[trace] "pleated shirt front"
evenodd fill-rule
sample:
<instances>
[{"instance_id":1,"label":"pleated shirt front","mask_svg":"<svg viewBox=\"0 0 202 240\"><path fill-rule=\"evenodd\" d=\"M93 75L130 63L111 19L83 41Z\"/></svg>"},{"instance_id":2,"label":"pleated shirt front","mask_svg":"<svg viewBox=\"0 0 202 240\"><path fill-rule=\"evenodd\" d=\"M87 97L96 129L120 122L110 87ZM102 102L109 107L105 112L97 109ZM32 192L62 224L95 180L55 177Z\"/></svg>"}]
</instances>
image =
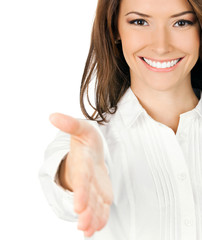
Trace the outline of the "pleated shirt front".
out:
<instances>
[{"instance_id":1,"label":"pleated shirt front","mask_svg":"<svg viewBox=\"0 0 202 240\"><path fill-rule=\"evenodd\" d=\"M89 121L93 125L97 128L103 138L105 153L105 161L112 184L114 199L113 203L111 207L109 220L106 226L100 231L95 233L92 237L87 239L99 240L103 239L110 240L202 240L202 99L192 111L181 114L178 128L176 135L172 129L150 117L142 106L130 88L129 88L118 104L118 108L117 112L109 117L109 123L102 125ZM73 210L73 202L74 194L61 188L55 180L57 170L62 158L69 150L69 135L60 131L55 140L48 146L45 156L45 160L40 172L40 180L46 196L50 204L57 215L62 218L69 221L77 221L78 217Z\"/></svg>"}]
</instances>

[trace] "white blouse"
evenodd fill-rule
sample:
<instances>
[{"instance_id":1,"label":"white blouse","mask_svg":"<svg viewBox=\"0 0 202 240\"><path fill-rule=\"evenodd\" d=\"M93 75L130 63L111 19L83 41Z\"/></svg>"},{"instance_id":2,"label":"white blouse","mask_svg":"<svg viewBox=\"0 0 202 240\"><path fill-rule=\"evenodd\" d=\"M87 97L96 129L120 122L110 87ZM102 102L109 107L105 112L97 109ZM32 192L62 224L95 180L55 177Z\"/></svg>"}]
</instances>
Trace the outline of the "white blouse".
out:
<instances>
[{"instance_id":1,"label":"white blouse","mask_svg":"<svg viewBox=\"0 0 202 240\"><path fill-rule=\"evenodd\" d=\"M109 116L110 122L102 126L92 121L88 121L96 127L102 136L105 148L105 161L112 184L114 199L110 212L110 216L107 224L101 231L97 232L90 238L84 239L99 240L202 240L202 98L194 109L188 112L181 114L178 129L176 135L171 128L156 121L148 115L130 88L129 88L119 102L117 112L113 115ZM57 215L61 218L68 221L77 221L78 216L73 210L73 203L74 193L65 190L56 183L56 172L61 161L69 150L69 145L70 139L69 135L63 132L59 132L55 139L48 147L45 153L45 160L40 170L39 176L43 190L49 203Z\"/></svg>"}]
</instances>

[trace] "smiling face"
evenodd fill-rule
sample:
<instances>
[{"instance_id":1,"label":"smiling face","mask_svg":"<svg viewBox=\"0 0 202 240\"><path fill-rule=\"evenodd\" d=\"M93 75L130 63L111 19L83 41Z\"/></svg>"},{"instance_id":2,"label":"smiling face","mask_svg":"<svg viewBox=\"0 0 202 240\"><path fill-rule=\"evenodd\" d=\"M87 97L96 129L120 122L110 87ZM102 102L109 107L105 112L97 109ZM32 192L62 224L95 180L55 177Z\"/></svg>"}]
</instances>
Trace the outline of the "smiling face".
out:
<instances>
[{"instance_id":1,"label":"smiling face","mask_svg":"<svg viewBox=\"0 0 202 240\"><path fill-rule=\"evenodd\" d=\"M129 65L131 78L131 87L138 87L142 89L146 88L158 90L167 90L185 82L190 80L191 75L190 72L196 63L199 56L200 38L200 29L199 24L191 6L187 0L121 0L118 21L118 30L122 45L123 53L127 63Z\"/></svg>"}]
</instances>

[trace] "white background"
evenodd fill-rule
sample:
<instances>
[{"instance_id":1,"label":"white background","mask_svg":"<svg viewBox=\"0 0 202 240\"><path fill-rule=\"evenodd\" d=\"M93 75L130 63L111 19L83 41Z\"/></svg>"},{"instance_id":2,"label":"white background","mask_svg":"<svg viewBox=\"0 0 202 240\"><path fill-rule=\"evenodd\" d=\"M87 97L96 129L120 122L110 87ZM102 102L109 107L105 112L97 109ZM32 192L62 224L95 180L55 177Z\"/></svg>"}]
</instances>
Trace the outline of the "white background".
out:
<instances>
[{"instance_id":1,"label":"white background","mask_svg":"<svg viewBox=\"0 0 202 240\"><path fill-rule=\"evenodd\" d=\"M66 222L57 218L49 206L42 191L38 178L38 172L43 161L43 155L48 143L53 140L58 130L49 123L49 115L54 112L60 112L77 117L82 117L79 102L79 91L81 78L89 47L91 31L97 0L78 0L74 1L66 0L0 0L0 6L0 164L0 239L7 240L19 239L24 240L65 240L74 239L79 240L83 239L83 232L77 230L77 224Z\"/></svg>"}]
</instances>

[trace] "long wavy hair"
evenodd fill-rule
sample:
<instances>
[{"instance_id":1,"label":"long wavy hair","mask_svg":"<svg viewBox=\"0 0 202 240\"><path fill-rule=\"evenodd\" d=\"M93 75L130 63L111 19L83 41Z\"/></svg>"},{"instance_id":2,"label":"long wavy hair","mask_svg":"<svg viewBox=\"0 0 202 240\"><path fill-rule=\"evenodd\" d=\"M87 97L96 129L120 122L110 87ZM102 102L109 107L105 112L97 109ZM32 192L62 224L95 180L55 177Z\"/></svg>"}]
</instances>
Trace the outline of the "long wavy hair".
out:
<instances>
[{"instance_id":1,"label":"long wavy hair","mask_svg":"<svg viewBox=\"0 0 202 240\"><path fill-rule=\"evenodd\" d=\"M121 43L117 44L118 30L118 14L121 0L98 0L97 8L92 30L90 47L84 70L81 83L80 92L80 103L81 109L86 118L88 119L97 121L99 124L103 124L103 122L107 122L106 118L106 114L114 114L117 109L117 103L130 86L130 73L128 65L124 59ZM202 90L202 0L188 0L196 14L201 29L200 48L199 58L191 72L191 82L193 88L197 88ZM95 106L93 106L89 97L89 86L92 81L95 81ZM91 116L87 111L84 102L84 97L87 97L88 104L94 109L94 113Z\"/></svg>"}]
</instances>

